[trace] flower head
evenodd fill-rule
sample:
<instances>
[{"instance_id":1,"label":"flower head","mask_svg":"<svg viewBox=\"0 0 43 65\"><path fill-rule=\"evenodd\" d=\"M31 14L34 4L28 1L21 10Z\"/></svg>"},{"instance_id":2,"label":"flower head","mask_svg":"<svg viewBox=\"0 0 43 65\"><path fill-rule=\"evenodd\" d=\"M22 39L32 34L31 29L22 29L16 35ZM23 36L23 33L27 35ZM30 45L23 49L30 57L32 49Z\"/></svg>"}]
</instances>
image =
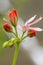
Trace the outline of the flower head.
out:
<instances>
[{"instance_id":1,"label":"flower head","mask_svg":"<svg viewBox=\"0 0 43 65\"><path fill-rule=\"evenodd\" d=\"M6 32L11 32L12 30L12 28L10 24L9 23L5 23L3 26L3 28L4 28Z\"/></svg>"},{"instance_id":2,"label":"flower head","mask_svg":"<svg viewBox=\"0 0 43 65\"><path fill-rule=\"evenodd\" d=\"M31 29L28 31L28 36L31 37L36 36L36 31Z\"/></svg>"},{"instance_id":3,"label":"flower head","mask_svg":"<svg viewBox=\"0 0 43 65\"><path fill-rule=\"evenodd\" d=\"M17 25L18 15L17 11L15 10L17 9L14 9L8 13L8 15L12 24L15 26Z\"/></svg>"}]
</instances>

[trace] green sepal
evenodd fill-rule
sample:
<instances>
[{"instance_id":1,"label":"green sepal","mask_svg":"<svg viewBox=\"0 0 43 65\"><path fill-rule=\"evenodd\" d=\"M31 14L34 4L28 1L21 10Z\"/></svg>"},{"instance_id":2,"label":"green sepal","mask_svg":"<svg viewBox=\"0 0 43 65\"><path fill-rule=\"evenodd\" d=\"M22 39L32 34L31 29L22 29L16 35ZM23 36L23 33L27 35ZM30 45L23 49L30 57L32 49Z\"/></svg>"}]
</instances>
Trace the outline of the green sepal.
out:
<instances>
[{"instance_id":1,"label":"green sepal","mask_svg":"<svg viewBox=\"0 0 43 65\"><path fill-rule=\"evenodd\" d=\"M18 19L19 18L15 17L14 22L14 27L17 26Z\"/></svg>"},{"instance_id":2,"label":"green sepal","mask_svg":"<svg viewBox=\"0 0 43 65\"><path fill-rule=\"evenodd\" d=\"M10 20L13 26L16 27L17 26L18 18L15 18L13 22Z\"/></svg>"}]
</instances>

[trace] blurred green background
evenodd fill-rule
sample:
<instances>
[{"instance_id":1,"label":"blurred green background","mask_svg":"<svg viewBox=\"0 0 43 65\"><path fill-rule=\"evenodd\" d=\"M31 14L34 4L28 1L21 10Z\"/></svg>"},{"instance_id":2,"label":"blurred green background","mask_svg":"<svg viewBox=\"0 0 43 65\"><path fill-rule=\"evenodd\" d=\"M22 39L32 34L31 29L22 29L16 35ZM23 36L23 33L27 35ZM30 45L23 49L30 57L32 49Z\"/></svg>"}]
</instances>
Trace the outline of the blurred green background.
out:
<instances>
[{"instance_id":1,"label":"blurred green background","mask_svg":"<svg viewBox=\"0 0 43 65\"><path fill-rule=\"evenodd\" d=\"M5 41L9 39L9 38L3 28L3 22L4 24L3 17L7 18L5 17L7 17L6 13L7 15L8 11L14 8L16 8L18 12L20 17L25 21L27 20L35 14L37 14L39 17L40 15L43 16L43 0L0 0L0 59L1 57L0 61L0 65L4 64L5 65L11 65L12 61L11 63L12 60L14 48L10 49L6 48L8 49L4 49L3 50L2 45L4 42ZM39 32L37 37L39 41L40 42L42 43L39 45L43 46L43 32L40 33ZM33 26L38 26L43 28L43 22L40 23L36 25ZM31 60L30 65L32 65L33 62ZM11 52L12 50L12 54ZM9 62L8 60L9 58ZM9 51L10 51L10 52L9 53ZM4 60L4 58L5 58L5 59ZM6 58L7 58L7 59L6 60ZM29 60L30 60L30 59L29 58ZM2 61L3 61L3 62L2 63ZM9 64L6 64L7 63ZM28 64L27 63L27 65L28 65Z\"/></svg>"}]
</instances>

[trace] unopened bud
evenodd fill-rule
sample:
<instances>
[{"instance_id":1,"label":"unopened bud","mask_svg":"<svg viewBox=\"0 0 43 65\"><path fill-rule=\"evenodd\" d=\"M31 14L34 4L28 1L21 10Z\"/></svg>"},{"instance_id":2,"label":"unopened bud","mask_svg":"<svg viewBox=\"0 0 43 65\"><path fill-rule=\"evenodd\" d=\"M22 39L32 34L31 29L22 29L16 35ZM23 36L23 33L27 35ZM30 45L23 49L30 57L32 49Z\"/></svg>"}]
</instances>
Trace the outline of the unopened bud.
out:
<instances>
[{"instance_id":1,"label":"unopened bud","mask_svg":"<svg viewBox=\"0 0 43 65\"><path fill-rule=\"evenodd\" d=\"M17 11L14 9L13 10L8 13L10 14L8 14L11 22L15 27L17 25L18 15Z\"/></svg>"},{"instance_id":2,"label":"unopened bud","mask_svg":"<svg viewBox=\"0 0 43 65\"><path fill-rule=\"evenodd\" d=\"M29 30L28 33L29 37L37 36L36 35L36 31L34 30Z\"/></svg>"},{"instance_id":3,"label":"unopened bud","mask_svg":"<svg viewBox=\"0 0 43 65\"><path fill-rule=\"evenodd\" d=\"M4 28L6 32L11 32L12 30L12 28L10 24L9 23L5 23L3 26L3 28Z\"/></svg>"}]
</instances>

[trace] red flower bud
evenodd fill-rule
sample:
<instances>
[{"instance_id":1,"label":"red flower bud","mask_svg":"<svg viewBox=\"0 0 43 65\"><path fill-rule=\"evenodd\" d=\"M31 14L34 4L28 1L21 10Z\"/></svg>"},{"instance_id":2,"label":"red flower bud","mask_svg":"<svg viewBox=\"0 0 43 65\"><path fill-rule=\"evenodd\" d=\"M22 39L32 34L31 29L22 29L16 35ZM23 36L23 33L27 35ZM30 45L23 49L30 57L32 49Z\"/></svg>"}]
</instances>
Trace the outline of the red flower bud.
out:
<instances>
[{"instance_id":1,"label":"red flower bud","mask_svg":"<svg viewBox=\"0 0 43 65\"><path fill-rule=\"evenodd\" d=\"M28 33L29 37L37 36L36 35L36 31L34 30L29 30Z\"/></svg>"},{"instance_id":2,"label":"red flower bud","mask_svg":"<svg viewBox=\"0 0 43 65\"><path fill-rule=\"evenodd\" d=\"M10 11L8 15L9 15L10 20L13 25L17 25L18 14L16 10L14 9L11 11Z\"/></svg>"},{"instance_id":3,"label":"red flower bud","mask_svg":"<svg viewBox=\"0 0 43 65\"><path fill-rule=\"evenodd\" d=\"M12 30L12 28L10 24L9 23L5 23L3 26L3 28L4 28L6 32L11 32Z\"/></svg>"}]
</instances>

